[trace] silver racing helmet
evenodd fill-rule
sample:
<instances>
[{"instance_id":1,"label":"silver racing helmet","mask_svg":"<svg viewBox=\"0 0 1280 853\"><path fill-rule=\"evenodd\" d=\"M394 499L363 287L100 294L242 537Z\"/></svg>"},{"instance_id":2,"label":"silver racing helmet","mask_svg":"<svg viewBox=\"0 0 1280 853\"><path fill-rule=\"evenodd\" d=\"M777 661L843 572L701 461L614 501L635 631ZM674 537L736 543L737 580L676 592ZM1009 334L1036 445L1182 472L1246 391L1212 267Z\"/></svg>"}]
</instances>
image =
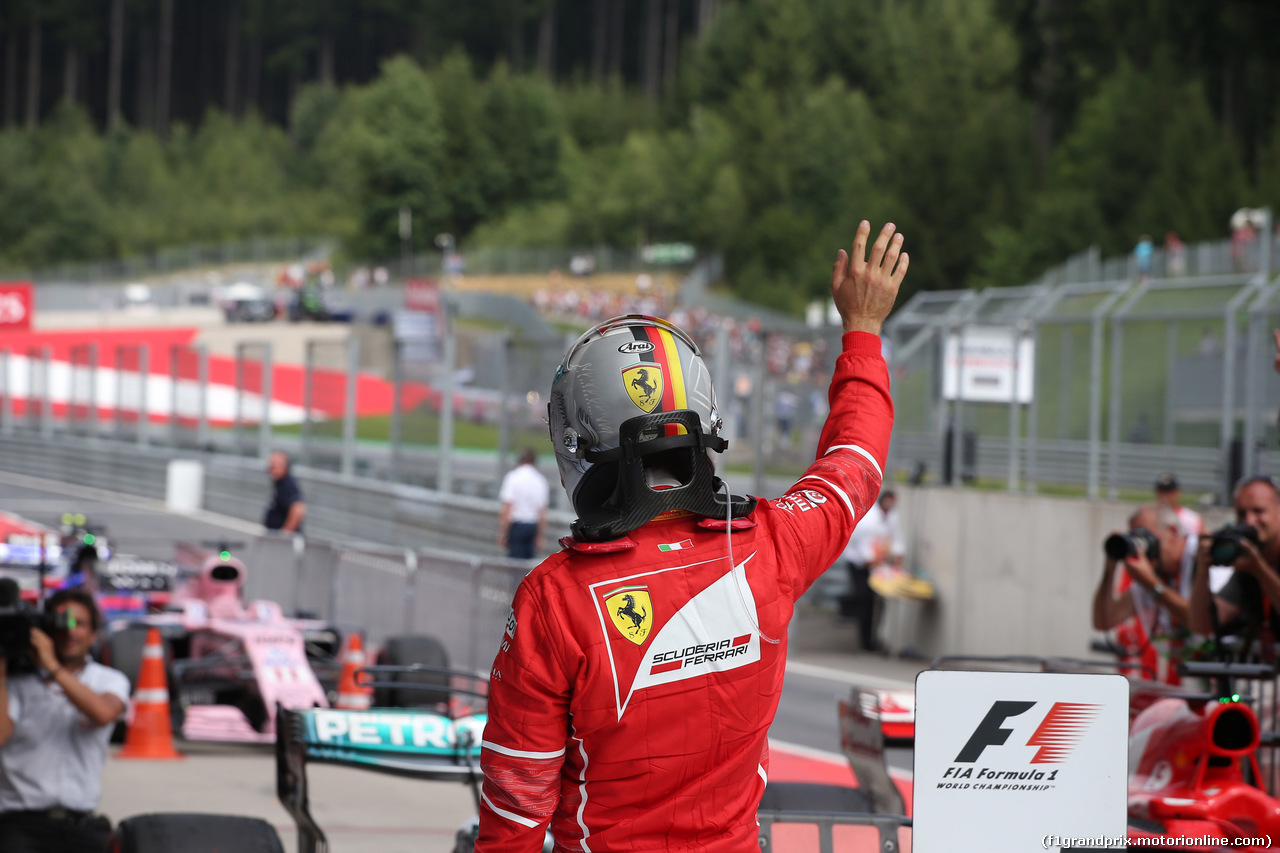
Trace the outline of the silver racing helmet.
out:
<instances>
[{"instance_id":1,"label":"silver racing helmet","mask_svg":"<svg viewBox=\"0 0 1280 853\"><path fill-rule=\"evenodd\" d=\"M548 406L548 425L561 479L578 517L572 532L581 541L604 541L618 538L667 510L682 509L704 516L746 515L754 506L754 500L732 497L715 475L710 452L722 452L728 443L719 436L723 426L709 372L696 344L686 333L664 320L642 315L629 315L612 318L587 331L569 348L553 379Z\"/></svg>"}]
</instances>

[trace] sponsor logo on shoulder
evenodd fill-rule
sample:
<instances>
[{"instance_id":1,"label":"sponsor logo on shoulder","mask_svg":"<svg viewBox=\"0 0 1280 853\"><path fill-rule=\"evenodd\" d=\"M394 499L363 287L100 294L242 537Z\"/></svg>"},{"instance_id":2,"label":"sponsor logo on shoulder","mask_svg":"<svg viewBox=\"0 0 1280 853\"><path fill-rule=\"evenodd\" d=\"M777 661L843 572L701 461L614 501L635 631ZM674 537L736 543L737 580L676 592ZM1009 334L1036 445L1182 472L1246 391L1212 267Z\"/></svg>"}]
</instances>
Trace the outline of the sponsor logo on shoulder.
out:
<instances>
[{"instance_id":1,"label":"sponsor logo on shoulder","mask_svg":"<svg viewBox=\"0 0 1280 853\"><path fill-rule=\"evenodd\" d=\"M827 499L821 492L806 489L790 493L774 501L777 507L786 511L791 512L798 509L802 512L807 512L815 506L826 503Z\"/></svg>"},{"instance_id":2,"label":"sponsor logo on shoulder","mask_svg":"<svg viewBox=\"0 0 1280 853\"><path fill-rule=\"evenodd\" d=\"M618 347L618 351L623 354L641 354L648 353L654 350L654 344L650 342L633 340L622 344Z\"/></svg>"}]
</instances>

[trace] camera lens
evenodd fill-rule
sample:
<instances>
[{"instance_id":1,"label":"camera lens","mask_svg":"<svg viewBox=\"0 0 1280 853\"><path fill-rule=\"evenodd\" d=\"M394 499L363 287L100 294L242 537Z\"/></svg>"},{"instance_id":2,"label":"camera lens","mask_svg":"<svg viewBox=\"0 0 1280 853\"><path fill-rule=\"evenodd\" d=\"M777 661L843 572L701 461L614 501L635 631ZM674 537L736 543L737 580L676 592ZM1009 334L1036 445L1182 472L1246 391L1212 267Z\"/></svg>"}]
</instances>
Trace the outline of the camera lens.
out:
<instances>
[{"instance_id":1,"label":"camera lens","mask_svg":"<svg viewBox=\"0 0 1280 853\"><path fill-rule=\"evenodd\" d=\"M1212 563L1216 565L1232 565L1242 554L1242 548L1237 541L1227 538L1214 538L1210 548L1210 555Z\"/></svg>"},{"instance_id":2,"label":"camera lens","mask_svg":"<svg viewBox=\"0 0 1280 853\"><path fill-rule=\"evenodd\" d=\"M1104 552L1106 556L1114 560L1121 560L1135 553L1131 538L1124 534L1117 533L1109 536L1104 543Z\"/></svg>"}]
</instances>

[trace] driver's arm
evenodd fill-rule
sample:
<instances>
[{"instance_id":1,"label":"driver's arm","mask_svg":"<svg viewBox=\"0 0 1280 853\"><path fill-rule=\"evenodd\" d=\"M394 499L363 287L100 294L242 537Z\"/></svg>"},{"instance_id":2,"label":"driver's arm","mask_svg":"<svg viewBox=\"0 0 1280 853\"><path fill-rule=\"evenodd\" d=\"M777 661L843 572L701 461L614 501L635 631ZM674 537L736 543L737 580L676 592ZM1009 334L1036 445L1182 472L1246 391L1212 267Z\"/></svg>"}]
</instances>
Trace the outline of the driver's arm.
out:
<instances>
[{"instance_id":1,"label":"driver's arm","mask_svg":"<svg viewBox=\"0 0 1280 853\"><path fill-rule=\"evenodd\" d=\"M1102 631L1109 630L1135 614L1131 592L1127 589L1117 597L1113 594L1117 561L1109 557L1105 560L1104 569L1093 600L1093 628Z\"/></svg>"},{"instance_id":2,"label":"driver's arm","mask_svg":"<svg viewBox=\"0 0 1280 853\"><path fill-rule=\"evenodd\" d=\"M528 576L518 588L491 672L488 717L484 730L480 761L483 776L476 853L541 850L546 828L560 800L561 776L571 725L569 707L574 685L569 673L581 670L586 657L569 636L564 620L573 618L551 605L557 596L546 594L547 573L532 581Z\"/></svg>"}]
</instances>

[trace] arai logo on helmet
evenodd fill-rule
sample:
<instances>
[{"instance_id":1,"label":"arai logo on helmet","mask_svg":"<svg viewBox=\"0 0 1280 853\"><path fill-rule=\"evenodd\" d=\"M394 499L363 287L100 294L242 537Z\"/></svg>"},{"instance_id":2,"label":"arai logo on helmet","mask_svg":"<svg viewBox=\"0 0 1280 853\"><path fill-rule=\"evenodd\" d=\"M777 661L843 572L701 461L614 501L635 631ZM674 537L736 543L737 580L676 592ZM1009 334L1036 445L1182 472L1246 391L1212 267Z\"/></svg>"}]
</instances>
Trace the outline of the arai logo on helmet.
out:
<instances>
[{"instance_id":1,"label":"arai logo on helmet","mask_svg":"<svg viewBox=\"0 0 1280 853\"><path fill-rule=\"evenodd\" d=\"M633 340L625 343L619 346L618 351L623 354L641 354L650 352L654 350L654 344L647 341L639 341Z\"/></svg>"}]
</instances>

